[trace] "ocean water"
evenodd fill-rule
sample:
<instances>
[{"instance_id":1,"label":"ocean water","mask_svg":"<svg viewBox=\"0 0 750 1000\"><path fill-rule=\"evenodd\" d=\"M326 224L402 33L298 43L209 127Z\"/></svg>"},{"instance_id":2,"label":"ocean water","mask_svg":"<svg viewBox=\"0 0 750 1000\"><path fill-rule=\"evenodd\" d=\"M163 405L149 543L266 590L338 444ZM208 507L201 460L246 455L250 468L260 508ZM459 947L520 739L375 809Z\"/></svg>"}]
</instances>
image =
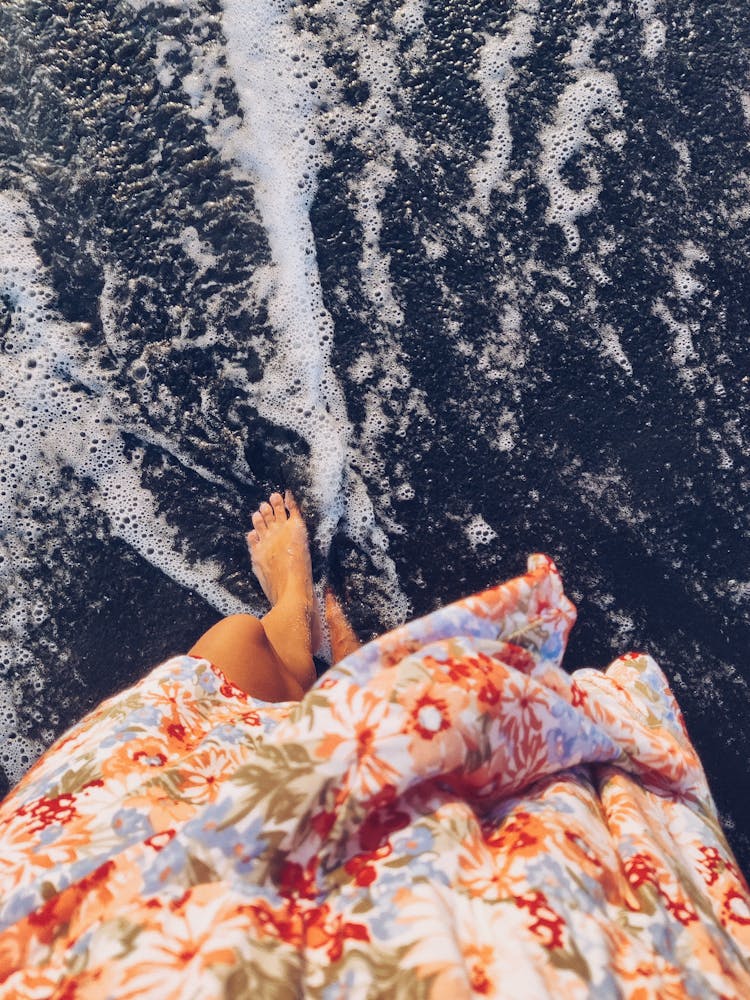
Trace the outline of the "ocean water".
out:
<instances>
[{"instance_id":1,"label":"ocean water","mask_svg":"<svg viewBox=\"0 0 750 1000\"><path fill-rule=\"evenodd\" d=\"M223 613L266 608L243 551L250 514L272 489L292 486L302 498L313 537L316 580L336 583L363 638L523 569L527 552L546 551L556 559L579 614L567 665L603 665L626 649L648 649L663 664L678 695L736 851L750 867L746 781L750 755L748 398L750 394L750 26L744 0L576 0L11 0L0 5L0 624L0 764L10 784L56 735L97 701L130 683L161 658L184 649Z\"/></svg>"}]
</instances>

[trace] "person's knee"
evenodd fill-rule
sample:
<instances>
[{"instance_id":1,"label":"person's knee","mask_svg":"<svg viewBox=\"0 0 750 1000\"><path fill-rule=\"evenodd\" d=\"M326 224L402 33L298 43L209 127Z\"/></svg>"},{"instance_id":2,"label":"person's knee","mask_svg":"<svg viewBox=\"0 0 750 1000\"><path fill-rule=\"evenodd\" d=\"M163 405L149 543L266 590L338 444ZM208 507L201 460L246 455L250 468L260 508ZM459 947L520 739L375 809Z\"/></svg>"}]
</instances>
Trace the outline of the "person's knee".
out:
<instances>
[{"instance_id":1,"label":"person's knee","mask_svg":"<svg viewBox=\"0 0 750 1000\"><path fill-rule=\"evenodd\" d=\"M242 637L249 642L258 642L267 643L266 635L261 621L256 617L250 614L244 613L238 613L224 618L221 623L226 629L231 631Z\"/></svg>"},{"instance_id":2,"label":"person's knee","mask_svg":"<svg viewBox=\"0 0 750 1000\"><path fill-rule=\"evenodd\" d=\"M223 667L227 659L234 659L249 655L253 655L253 651L268 651L269 645L261 620L250 614L240 613L223 618L202 635L190 651L191 655L202 655Z\"/></svg>"}]
</instances>

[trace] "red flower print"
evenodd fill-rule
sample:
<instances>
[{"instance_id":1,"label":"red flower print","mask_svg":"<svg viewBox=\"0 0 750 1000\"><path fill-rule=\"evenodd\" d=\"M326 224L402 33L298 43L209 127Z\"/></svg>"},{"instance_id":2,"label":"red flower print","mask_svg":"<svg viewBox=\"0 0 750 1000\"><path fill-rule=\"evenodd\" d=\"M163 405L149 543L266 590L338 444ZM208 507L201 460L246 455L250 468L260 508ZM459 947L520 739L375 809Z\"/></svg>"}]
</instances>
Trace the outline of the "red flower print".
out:
<instances>
[{"instance_id":1,"label":"red flower print","mask_svg":"<svg viewBox=\"0 0 750 1000\"><path fill-rule=\"evenodd\" d=\"M422 660L426 668L438 667L452 683L462 684L467 680L471 678L475 671L473 664L469 659L449 659L445 661L439 662L432 657L427 656Z\"/></svg>"},{"instance_id":2,"label":"red flower print","mask_svg":"<svg viewBox=\"0 0 750 1000\"><path fill-rule=\"evenodd\" d=\"M396 790L394 786L390 784L385 784L370 798L367 804L372 809L377 809L392 804L396 798Z\"/></svg>"},{"instance_id":3,"label":"red flower print","mask_svg":"<svg viewBox=\"0 0 750 1000\"><path fill-rule=\"evenodd\" d=\"M536 661L533 655L527 650L513 643L507 642L503 644L501 650L494 654L494 658L507 665L523 672L527 672L533 669L536 665Z\"/></svg>"},{"instance_id":4,"label":"red flower print","mask_svg":"<svg viewBox=\"0 0 750 1000\"><path fill-rule=\"evenodd\" d=\"M370 812L360 827L358 836L360 845L365 851L374 851L383 846L393 832L402 829L410 823L409 814L398 810L396 806L389 803ZM378 794L372 798L371 803L378 799ZM391 793L395 791L389 786Z\"/></svg>"},{"instance_id":5,"label":"red flower print","mask_svg":"<svg viewBox=\"0 0 750 1000\"><path fill-rule=\"evenodd\" d=\"M500 689L493 683L489 680L485 680L485 682L480 689L478 693L479 700L485 704L490 705L497 704L500 699Z\"/></svg>"},{"instance_id":6,"label":"red flower print","mask_svg":"<svg viewBox=\"0 0 750 1000\"><path fill-rule=\"evenodd\" d=\"M318 836L323 839L327 836L334 824L336 817L335 811L322 811L313 815L310 825Z\"/></svg>"},{"instance_id":7,"label":"red flower print","mask_svg":"<svg viewBox=\"0 0 750 1000\"><path fill-rule=\"evenodd\" d=\"M694 909L686 904L671 899L665 895L664 897L668 911L674 917L681 923L686 926L698 919L697 915Z\"/></svg>"},{"instance_id":8,"label":"red flower print","mask_svg":"<svg viewBox=\"0 0 750 1000\"><path fill-rule=\"evenodd\" d=\"M357 755L360 759L368 755L371 751L374 743L375 735L374 729L368 725L361 728L357 728Z\"/></svg>"},{"instance_id":9,"label":"red flower print","mask_svg":"<svg viewBox=\"0 0 750 1000\"><path fill-rule=\"evenodd\" d=\"M551 950L562 947L565 924L561 917L551 908L544 893L538 890L533 890L520 896L513 897L517 907L527 910L534 919L529 928L539 939L543 946Z\"/></svg>"},{"instance_id":10,"label":"red flower print","mask_svg":"<svg viewBox=\"0 0 750 1000\"><path fill-rule=\"evenodd\" d=\"M574 681L571 683L571 692L572 698L571 703L573 707L579 707L585 705L588 699L588 693Z\"/></svg>"},{"instance_id":11,"label":"red flower print","mask_svg":"<svg viewBox=\"0 0 750 1000\"><path fill-rule=\"evenodd\" d=\"M317 890L315 875L317 870L317 857L312 857L304 868L299 863L287 861L282 865L279 875L279 888L283 894L302 897L310 899L315 897Z\"/></svg>"},{"instance_id":12,"label":"red flower print","mask_svg":"<svg viewBox=\"0 0 750 1000\"><path fill-rule=\"evenodd\" d=\"M632 888L638 888L644 884L650 884L657 887L656 870L652 860L647 854L636 854L624 862L624 868L627 879Z\"/></svg>"},{"instance_id":13,"label":"red flower print","mask_svg":"<svg viewBox=\"0 0 750 1000\"><path fill-rule=\"evenodd\" d=\"M78 815L75 803L75 795L65 793L51 798L43 796L29 805L25 805L18 810L20 815L28 815L32 817L32 821L29 826L29 832L33 833L57 823L63 824L67 823Z\"/></svg>"},{"instance_id":14,"label":"red flower print","mask_svg":"<svg viewBox=\"0 0 750 1000\"><path fill-rule=\"evenodd\" d=\"M720 872L724 866L720 855L716 847L703 845L699 848L699 852L702 856L698 861L699 868L703 869L702 875L707 886L711 886L718 880Z\"/></svg>"},{"instance_id":15,"label":"red flower print","mask_svg":"<svg viewBox=\"0 0 750 1000\"><path fill-rule=\"evenodd\" d=\"M722 916L726 919L734 923L744 926L750 925L750 906L746 897L740 892L731 887L724 895L722 907Z\"/></svg>"},{"instance_id":16,"label":"red flower print","mask_svg":"<svg viewBox=\"0 0 750 1000\"><path fill-rule=\"evenodd\" d=\"M491 984L483 967L477 963L471 965L470 974L470 978L472 990L476 993L486 995L490 993Z\"/></svg>"},{"instance_id":17,"label":"red flower print","mask_svg":"<svg viewBox=\"0 0 750 1000\"><path fill-rule=\"evenodd\" d=\"M169 843L173 839L176 834L176 829L169 829L157 833L148 838L144 842L144 844L153 848L157 851L159 851Z\"/></svg>"},{"instance_id":18,"label":"red flower print","mask_svg":"<svg viewBox=\"0 0 750 1000\"><path fill-rule=\"evenodd\" d=\"M432 697L428 694L424 694L416 703L412 711L412 727L424 739L431 740L439 733L449 728L450 724L448 713L448 704L442 699Z\"/></svg>"},{"instance_id":19,"label":"red flower print","mask_svg":"<svg viewBox=\"0 0 750 1000\"><path fill-rule=\"evenodd\" d=\"M171 738L180 741L185 741L186 732L185 727L180 723L175 723L173 722L168 725L166 729L167 735Z\"/></svg>"},{"instance_id":20,"label":"red flower print","mask_svg":"<svg viewBox=\"0 0 750 1000\"><path fill-rule=\"evenodd\" d=\"M219 690L221 694L228 698L237 698L242 701L247 701L247 694L240 688L226 679L221 685Z\"/></svg>"}]
</instances>

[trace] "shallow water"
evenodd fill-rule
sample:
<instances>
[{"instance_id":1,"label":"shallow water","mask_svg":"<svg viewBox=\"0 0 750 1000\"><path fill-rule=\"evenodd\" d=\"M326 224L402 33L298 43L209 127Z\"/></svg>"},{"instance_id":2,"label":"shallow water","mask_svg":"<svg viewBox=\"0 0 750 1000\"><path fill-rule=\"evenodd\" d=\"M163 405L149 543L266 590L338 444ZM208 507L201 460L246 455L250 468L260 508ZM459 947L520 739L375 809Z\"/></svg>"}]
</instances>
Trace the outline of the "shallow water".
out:
<instances>
[{"instance_id":1,"label":"shallow water","mask_svg":"<svg viewBox=\"0 0 750 1000\"><path fill-rule=\"evenodd\" d=\"M553 554L580 612L568 665L605 664L624 649L648 649L663 663L680 699L737 852L750 867L748 798L737 784L750 759L748 494L750 99L745 3L411 0L383 2L11 0L0 7L0 420L3 426L0 525L3 591L2 766L10 782L71 721L170 652L181 651L223 612L263 609L262 596L248 575L242 535L254 507L274 488L292 485L303 498L315 539L315 574L342 587L363 637L520 570L530 550Z\"/></svg>"}]
</instances>

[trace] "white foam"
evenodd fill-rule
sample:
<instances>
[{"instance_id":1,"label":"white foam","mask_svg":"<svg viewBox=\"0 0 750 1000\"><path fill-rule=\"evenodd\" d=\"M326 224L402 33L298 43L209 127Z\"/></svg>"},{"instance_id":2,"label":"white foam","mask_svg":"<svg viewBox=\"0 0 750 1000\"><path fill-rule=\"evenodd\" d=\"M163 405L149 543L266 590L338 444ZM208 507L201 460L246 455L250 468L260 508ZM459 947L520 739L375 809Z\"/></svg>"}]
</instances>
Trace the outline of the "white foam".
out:
<instances>
[{"instance_id":1,"label":"white foam","mask_svg":"<svg viewBox=\"0 0 750 1000\"><path fill-rule=\"evenodd\" d=\"M195 227L191 226L183 229L180 238L180 243L187 256L195 263L198 269L198 276L202 276L211 267L216 266L217 258L208 242L201 240Z\"/></svg>"},{"instance_id":2,"label":"white foam","mask_svg":"<svg viewBox=\"0 0 750 1000\"><path fill-rule=\"evenodd\" d=\"M580 234L574 220L595 210L602 187L600 176L593 159L584 157L578 162L588 181L581 189L573 189L563 180L562 171L568 160L587 146L593 146L598 142L589 130L588 124L594 113L604 109L614 119L620 118L623 113L617 81L612 73L600 70L591 64L592 46L605 29L607 19L615 8L611 1L600 12L599 24L583 23L564 60L574 72L575 79L565 86L558 99L552 120L539 134L542 149L538 175L549 191L549 203L545 217L547 223L562 227L570 252L576 252L580 246ZM616 147L620 140L619 130L612 128L608 135L616 134L611 143Z\"/></svg>"},{"instance_id":3,"label":"white foam","mask_svg":"<svg viewBox=\"0 0 750 1000\"><path fill-rule=\"evenodd\" d=\"M643 42L642 53L649 61L653 61L663 49L666 41L666 24L662 19L656 16L656 0L635 0L635 11L642 23Z\"/></svg>"},{"instance_id":4,"label":"white foam","mask_svg":"<svg viewBox=\"0 0 750 1000\"><path fill-rule=\"evenodd\" d=\"M485 520L481 514L475 514L467 523L465 527L465 532L470 545L475 552L478 547L488 544L497 538L497 533Z\"/></svg>"},{"instance_id":5,"label":"white foam","mask_svg":"<svg viewBox=\"0 0 750 1000\"><path fill-rule=\"evenodd\" d=\"M399 120L394 99L402 93L400 78L403 62L415 60L414 42L424 30L422 0L408 0L397 13L396 24L411 42L405 55L399 52L399 44L404 35L362 31L361 12L353 5L337 5L335 1L322 5L329 18L330 28L324 40L333 50L354 47L356 51L358 78L367 87L368 97L362 104L351 108L339 97L336 115L326 115L325 127L328 134L339 142L346 141L363 154L364 164L356 180L349 185L349 203L364 235L359 265L362 287L373 309L380 339L386 340L391 357L397 342L389 332L402 326L403 314L394 297L390 277L391 254L384 251L381 244L382 216L379 205L388 187L396 178L395 159L397 152L408 164L417 165L420 151L415 140L406 134Z\"/></svg>"},{"instance_id":6,"label":"white foam","mask_svg":"<svg viewBox=\"0 0 750 1000\"><path fill-rule=\"evenodd\" d=\"M672 313L662 297L656 299L652 307L652 313L660 319L671 332L673 337L672 348L670 353L671 359L681 377L689 381L692 377L690 372L687 368L687 362L696 357L693 339L693 335L697 330L697 326L693 323L680 321Z\"/></svg>"},{"instance_id":7,"label":"white foam","mask_svg":"<svg viewBox=\"0 0 750 1000\"><path fill-rule=\"evenodd\" d=\"M679 247L681 257L673 265L672 278L676 293L683 299L690 299L705 288L692 272L695 264L699 262L704 263L708 262L709 256L706 250L691 241L687 241Z\"/></svg>"},{"instance_id":8,"label":"white foam","mask_svg":"<svg viewBox=\"0 0 750 1000\"><path fill-rule=\"evenodd\" d=\"M278 336L273 353L267 358L256 401L262 415L299 433L309 444L313 497L321 517L319 532L324 543L330 539L342 513L341 489L346 452L348 423L343 393L329 362L334 328L323 303L309 212L316 187L317 174L323 159L321 133L315 118L321 91L330 89L329 75L314 45L295 29L289 3L251 4L230 0L224 4L223 20L228 64L244 114L243 121L221 146L222 155L234 161L253 181L255 198L267 234L273 262L267 276L267 304L270 321ZM290 399L291 385L297 386L296 398Z\"/></svg>"},{"instance_id":9,"label":"white foam","mask_svg":"<svg viewBox=\"0 0 750 1000\"><path fill-rule=\"evenodd\" d=\"M18 715L15 706L21 697L13 684L0 680L0 763L11 784L18 782L30 765L44 750L44 744L39 740L27 737L20 731Z\"/></svg>"},{"instance_id":10,"label":"white foam","mask_svg":"<svg viewBox=\"0 0 750 1000\"><path fill-rule=\"evenodd\" d=\"M82 327L61 321L55 311L55 295L31 239L37 223L28 206L18 194L0 192L0 295L9 305L10 312L0 376L0 413L5 447L0 460L0 535L3 546L0 580L6 592L13 595L0 621L6 639L0 647L2 662L13 666L14 676L39 681L25 646L27 633L49 614L26 579L56 555L42 546L43 525L50 514L64 522L70 508L86 511L88 503L108 516L111 531L162 572L197 593L224 614L249 609L218 582L222 569L208 560L195 567L181 554L175 532L159 512L156 499L141 484L142 449L136 448L126 457L121 431L127 431L145 442L152 434L139 424L128 401L123 399L98 364L96 350L82 341ZM119 338L116 308L104 293L102 315L106 340L116 353L123 346ZM72 468L76 484L65 494L60 481L60 468ZM95 486L90 492L80 490L84 478ZM163 442L178 456L174 443Z\"/></svg>"},{"instance_id":11,"label":"white foam","mask_svg":"<svg viewBox=\"0 0 750 1000\"><path fill-rule=\"evenodd\" d=\"M599 173L593 161L585 161L581 164L587 176L588 183L578 190L569 186L562 178L562 171L566 162L584 146L595 142L587 127L588 118L598 109L605 108L614 116L620 116L622 111L617 80L611 73L590 68L579 70L578 79L566 86L559 98L552 123L540 132L542 151L539 169L540 177L549 192L549 204L545 216L547 223L561 225L571 252L578 251L580 244L580 235L574 220L593 211L597 204L602 187Z\"/></svg>"},{"instance_id":12,"label":"white foam","mask_svg":"<svg viewBox=\"0 0 750 1000\"><path fill-rule=\"evenodd\" d=\"M160 38L156 40L155 55L155 65L157 78L163 88L167 88L171 86L175 77L175 69L171 64L168 57L174 52L179 51L180 45L172 39L166 38ZM136 0L130 0L131 4L135 4Z\"/></svg>"},{"instance_id":13,"label":"white foam","mask_svg":"<svg viewBox=\"0 0 750 1000\"><path fill-rule=\"evenodd\" d=\"M632 375L633 371L631 363L624 352L617 332L613 326L608 323L604 323L599 329L600 340L604 353L617 363L627 374Z\"/></svg>"},{"instance_id":14,"label":"white foam","mask_svg":"<svg viewBox=\"0 0 750 1000\"><path fill-rule=\"evenodd\" d=\"M222 28L226 41L226 67L222 67L222 52L209 46L191 48L192 69L182 80L194 114L206 124L208 137L237 173L252 180L254 196L269 241L272 263L254 274L254 308L263 300L276 335L272 345L255 344L263 364L262 382L245 386L262 416L299 434L310 446L311 497L318 514L316 537L325 551L342 517L377 564L400 616L408 610L381 534L375 528L373 503L351 467L350 428L343 393L330 361L334 326L323 302L309 213L321 165L325 162L324 137L346 128L347 114L333 74L325 67L322 38L299 28L293 0L276 0L252 5L230 0L223 5ZM387 261L370 252L363 261L363 274L385 320L398 326L402 319L387 282ZM215 89L228 72L238 92L243 118L217 118ZM387 181L376 162L370 185L372 195L361 198L360 215L364 224L375 227L375 192ZM339 21L344 14L332 3L322 4L316 13L334 13ZM386 62L372 61L371 83L376 83ZM373 135L380 134L377 118L369 108ZM419 6L410 2L409 15L413 21ZM229 372L240 383L242 373ZM189 5L192 17L201 15ZM376 107L384 107L381 93Z\"/></svg>"},{"instance_id":15,"label":"white foam","mask_svg":"<svg viewBox=\"0 0 750 1000\"><path fill-rule=\"evenodd\" d=\"M697 360L693 337L699 333L699 324L692 319L680 320L673 314L677 304L669 300L688 301L703 289L703 285L693 273L694 266L699 262L706 262L709 258L706 250L692 241L687 241L679 247L680 256L672 263L672 277L673 291L671 296L661 296L656 299L652 307L652 313L666 325L673 337L671 353L671 359L683 381L692 383L696 370L695 364L688 364Z\"/></svg>"},{"instance_id":16,"label":"white foam","mask_svg":"<svg viewBox=\"0 0 750 1000\"><path fill-rule=\"evenodd\" d=\"M492 121L492 133L488 147L469 173L474 192L473 197L467 204L468 209L475 207L483 214L489 213L491 192L499 188L510 189L506 179L512 151L512 139L509 121L508 90L517 81L518 73L512 62L530 54L533 34L539 10L539 0L526 0L518 6L503 35L483 34L484 43L480 53L479 83Z\"/></svg>"}]
</instances>

